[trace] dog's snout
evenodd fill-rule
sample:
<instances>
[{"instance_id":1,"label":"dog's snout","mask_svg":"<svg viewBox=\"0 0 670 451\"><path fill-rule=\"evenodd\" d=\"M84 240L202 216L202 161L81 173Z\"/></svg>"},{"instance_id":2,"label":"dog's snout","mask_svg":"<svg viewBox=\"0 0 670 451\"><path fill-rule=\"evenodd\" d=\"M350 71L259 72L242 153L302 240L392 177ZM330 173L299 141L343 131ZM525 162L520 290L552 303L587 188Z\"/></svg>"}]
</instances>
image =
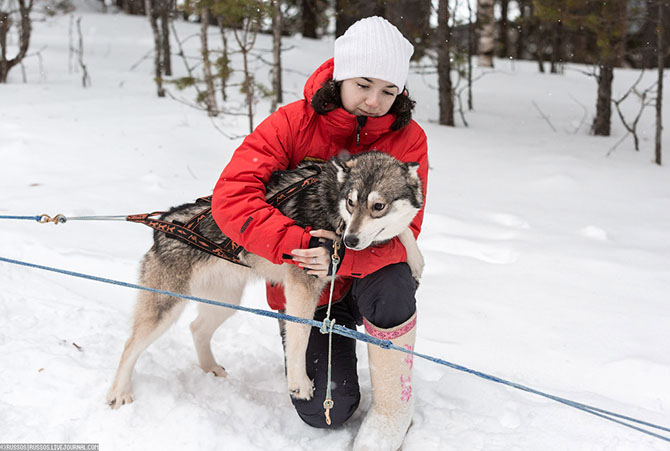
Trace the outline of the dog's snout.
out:
<instances>
[{"instance_id":1,"label":"dog's snout","mask_svg":"<svg viewBox=\"0 0 670 451\"><path fill-rule=\"evenodd\" d=\"M344 242L346 246L350 248L354 248L358 245L359 241L358 237L354 235L346 235L344 238Z\"/></svg>"}]
</instances>

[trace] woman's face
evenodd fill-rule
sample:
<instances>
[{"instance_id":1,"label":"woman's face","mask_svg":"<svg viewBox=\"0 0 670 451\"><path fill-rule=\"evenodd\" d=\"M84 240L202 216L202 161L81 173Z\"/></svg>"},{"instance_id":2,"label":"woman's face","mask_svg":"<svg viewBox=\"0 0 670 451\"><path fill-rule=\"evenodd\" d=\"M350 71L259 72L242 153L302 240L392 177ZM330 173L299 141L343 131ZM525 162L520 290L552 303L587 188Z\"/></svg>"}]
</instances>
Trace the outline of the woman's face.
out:
<instances>
[{"instance_id":1,"label":"woman's face","mask_svg":"<svg viewBox=\"0 0 670 451\"><path fill-rule=\"evenodd\" d=\"M396 86L388 82L375 78L360 77L360 78L345 79L342 83L340 92L342 104L345 110L351 114L358 116L368 116L377 117L385 115L389 111L397 96L399 91Z\"/></svg>"}]
</instances>

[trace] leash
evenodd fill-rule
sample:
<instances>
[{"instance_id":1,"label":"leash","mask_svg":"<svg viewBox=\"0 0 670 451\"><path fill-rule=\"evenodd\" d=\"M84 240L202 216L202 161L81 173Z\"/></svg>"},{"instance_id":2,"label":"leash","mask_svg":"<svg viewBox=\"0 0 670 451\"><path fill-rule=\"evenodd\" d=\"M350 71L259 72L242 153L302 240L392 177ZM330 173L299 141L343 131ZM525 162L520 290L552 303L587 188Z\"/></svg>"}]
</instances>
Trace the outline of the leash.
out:
<instances>
[{"instance_id":1,"label":"leash","mask_svg":"<svg viewBox=\"0 0 670 451\"><path fill-rule=\"evenodd\" d=\"M340 262L339 253L338 253L341 243L340 239L344 222L341 219L336 231L337 239L333 240L333 252L331 256L332 264L332 272L331 277L329 298L326 316L320 329L321 334L328 334L328 354L327 381L326 396L323 404L325 417L327 425L331 426L330 410L335 406L331 396L332 345L332 338L333 328L335 324L335 319L331 320L330 317L333 295L337 269Z\"/></svg>"},{"instance_id":2,"label":"leash","mask_svg":"<svg viewBox=\"0 0 670 451\"><path fill-rule=\"evenodd\" d=\"M226 236L221 243L214 242L199 232L200 223L211 216L212 195L199 198L194 202L209 205L193 216L190 220L183 224L177 221L165 221L154 216L162 216L169 213L165 211L156 211L149 213L127 215L103 216L87 216L67 217L61 214L56 214L53 218L46 214L31 216L0 215L0 219L34 220L40 223L52 223L56 224L65 223L72 220L110 220L134 222L143 224L165 235L169 238L178 240L194 248L214 256L242 266L249 267L238 257L244 248ZM316 164L309 164L301 168L315 171L314 175L309 175L284 188L267 199L267 203L276 209L304 190L320 182L321 167Z\"/></svg>"},{"instance_id":3,"label":"leash","mask_svg":"<svg viewBox=\"0 0 670 451\"><path fill-rule=\"evenodd\" d=\"M69 221L80 220L89 220L126 221L127 216L123 215L101 216L81 216L67 217L61 214L57 214L53 218L47 214L41 214L43 215L28 216L0 215L0 219L17 220L33 220L40 223L55 223L53 224L65 223Z\"/></svg>"},{"instance_id":4,"label":"leash","mask_svg":"<svg viewBox=\"0 0 670 451\"><path fill-rule=\"evenodd\" d=\"M334 333L350 338L375 345L387 349L392 349L408 354L466 373L548 399L585 412L670 443L670 435L665 436L640 427L635 424L670 433L670 427L665 427L610 411L546 393L526 386L475 370L438 358L394 345L390 340L383 340L336 324L326 325ZM324 327L324 323L311 319L307 319L270 311L246 307L147 287L130 283L27 262L6 258L0 256L0 261L8 263L105 283L172 296L179 298L218 306L246 312L262 316L309 325L313 327Z\"/></svg>"}]
</instances>

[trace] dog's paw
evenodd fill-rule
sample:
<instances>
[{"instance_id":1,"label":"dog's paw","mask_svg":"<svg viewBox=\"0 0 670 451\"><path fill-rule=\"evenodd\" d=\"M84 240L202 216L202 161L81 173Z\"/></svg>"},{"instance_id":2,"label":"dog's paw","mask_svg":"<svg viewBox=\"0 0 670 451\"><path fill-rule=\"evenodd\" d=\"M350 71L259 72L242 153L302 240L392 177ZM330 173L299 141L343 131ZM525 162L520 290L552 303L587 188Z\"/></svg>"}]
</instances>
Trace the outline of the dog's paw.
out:
<instances>
[{"instance_id":1,"label":"dog's paw","mask_svg":"<svg viewBox=\"0 0 670 451\"><path fill-rule=\"evenodd\" d=\"M132 403L134 400L133 396L131 392L118 392L114 390L108 394L107 399L107 404L113 409L118 409L123 405Z\"/></svg>"},{"instance_id":2,"label":"dog's paw","mask_svg":"<svg viewBox=\"0 0 670 451\"><path fill-rule=\"evenodd\" d=\"M407 262L410 267L411 272L414 279L419 282L422 276L423 271L425 263L421 254L414 255L408 256Z\"/></svg>"},{"instance_id":3,"label":"dog's paw","mask_svg":"<svg viewBox=\"0 0 670 451\"><path fill-rule=\"evenodd\" d=\"M211 373L215 375L217 377L227 377L227 373L224 367L220 365L216 364L209 367L202 367L203 370L207 373Z\"/></svg>"},{"instance_id":4,"label":"dog's paw","mask_svg":"<svg viewBox=\"0 0 670 451\"><path fill-rule=\"evenodd\" d=\"M290 395L295 399L305 400L309 400L312 398L314 389L313 383L305 374L300 382L296 382L292 383L290 380L288 386Z\"/></svg>"}]
</instances>

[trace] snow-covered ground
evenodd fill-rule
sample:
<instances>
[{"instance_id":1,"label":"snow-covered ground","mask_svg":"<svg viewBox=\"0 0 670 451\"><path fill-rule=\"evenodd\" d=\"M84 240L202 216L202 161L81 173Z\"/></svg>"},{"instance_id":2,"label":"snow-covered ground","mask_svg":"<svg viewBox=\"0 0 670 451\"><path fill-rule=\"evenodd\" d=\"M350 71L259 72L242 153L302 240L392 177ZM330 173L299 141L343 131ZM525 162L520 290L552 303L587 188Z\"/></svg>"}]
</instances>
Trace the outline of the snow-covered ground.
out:
<instances>
[{"instance_id":1,"label":"snow-covered ground","mask_svg":"<svg viewBox=\"0 0 670 451\"><path fill-rule=\"evenodd\" d=\"M670 168L653 165L653 110L648 110L641 121L642 151L635 153L629 138L608 157L604 156L625 133L614 115L612 138L598 138L587 135L595 103L596 82L574 69L562 75L539 74L534 63L497 61L497 69L475 83L475 111L468 114L469 128L438 126L435 76L410 75L410 90L418 102L416 116L428 135L431 168L425 222L419 244L426 257L426 272L418 293L419 317L416 350L562 396L670 427ZM139 359L134 378L135 403L113 412L104 401L129 329L135 291L1 263L0 274L0 442L95 442L105 449L342 450L349 448L370 402L365 345L359 345L363 405L344 428L327 432L305 426L294 412L286 392L281 346L275 320L237 313L214 337L214 353L230 373L225 380L200 371L187 326L196 313L191 305L177 324ZM31 49L42 48L43 74L36 57L26 60L27 84L15 68L7 85L0 85L0 214L114 215L156 211L208 194L240 140L230 140L219 134L205 114L173 100L156 98L149 59L132 68L152 47L151 29L145 18L81 12L87 64L94 85L83 90L78 73L68 73L68 17L35 24ZM667 449L667 443L564 406L416 358L414 384L418 409L402 450L622 450ZM151 231L143 226L117 222L72 222L59 226L5 220L0 223L0 256L135 282L138 261L151 244ZM332 40L287 39L284 60L287 102L300 97L306 76L331 54ZM216 121L230 136L246 133L246 120L229 116ZM639 73L634 70L616 70L614 93L621 96ZM245 292L244 305L265 308L263 286L258 283ZM197 31L197 25L178 23L182 39ZM260 103L256 123L268 113L267 103ZM670 156L670 130L667 120L664 147ZM258 48L271 48L268 36L259 37ZM189 40L186 47L193 56L197 39ZM532 103L549 116L554 132ZM175 70L183 72L182 61L173 59ZM258 67L258 77L265 77L269 69Z\"/></svg>"}]
</instances>

